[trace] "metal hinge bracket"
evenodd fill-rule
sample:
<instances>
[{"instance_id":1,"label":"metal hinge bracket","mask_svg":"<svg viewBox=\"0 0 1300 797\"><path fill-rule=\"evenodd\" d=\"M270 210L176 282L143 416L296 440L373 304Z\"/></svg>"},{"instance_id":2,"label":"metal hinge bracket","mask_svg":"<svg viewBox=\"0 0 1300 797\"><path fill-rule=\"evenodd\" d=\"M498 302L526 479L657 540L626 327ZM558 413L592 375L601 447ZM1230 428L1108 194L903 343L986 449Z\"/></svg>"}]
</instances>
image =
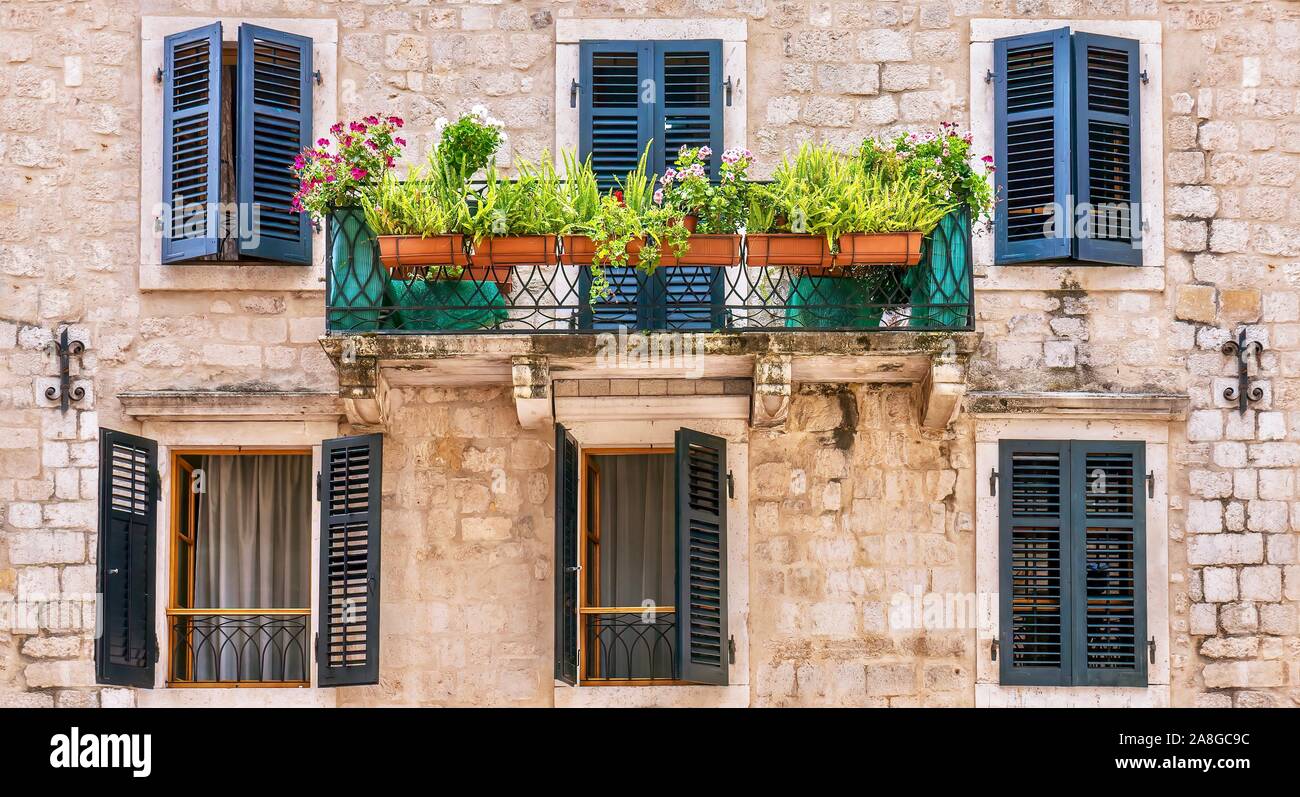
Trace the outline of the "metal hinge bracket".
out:
<instances>
[{"instance_id":1,"label":"metal hinge bracket","mask_svg":"<svg viewBox=\"0 0 1300 797\"><path fill-rule=\"evenodd\" d=\"M729 663L734 664L735 662L735 642L734 635L729 637L728 642L728 655Z\"/></svg>"},{"instance_id":2,"label":"metal hinge bracket","mask_svg":"<svg viewBox=\"0 0 1300 797\"><path fill-rule=\"evenodd\" d=\"M991 496L997 496L997 483L999 475L998 471L995 469L991 469L989 477L989 488Z\"/></svg>"},{"instance_id":3,"label":"metal hinge bracket","mask_svg":"<svg viewBox=\"0 0 1300 797\"><path fill-rule=\"evenodd\" d=\"M1155 478L1154 471L1150 471L1146 476L1148 496L1150 498L1155 498Z\"/></svg>"},{"instance_id":4,"label":"metal hinge bracket","mask_svg":"<svg viewBox=\"0 0 1300 797\"><path fill-rule=\"evenodd\" d=\"M1150 639L1148 644L1149 654L1149 663L1154 664L1156 660L1156 641L1153 635Z\"/></svg>"},{"instance_id":5,"label":"metal hinge bracket","mask_svg":"<svg viewBox=\"0 0 1300 797\"><path fill-rule=\"evenodd\" d=\"M570 108L577 108L577 99L581 86L576 80L571 80L570 91Z\"/></svg>"},{"instance_id":6,"label":"metal hinge bracket","mask_svg":"<svg viewBox=\"0 0 1300 797\"><path fill-rule=\"evenodd\" d=\"M316 494L316 499L318 503L322 500L323 488L322 472L318 471L315 478Z\"/></svg>"},{"instance_id":7,"label":"metal hinge bracket","mask_svg":"<svg viewBox=\"0 0 1300 797\"><path fill-rule=\"evenodd\" d=\"M998 657L999 649L999 643L997 639L992 639L990 646L990 655L992 661L997 661Z\"/></svg>"},{"instance_id":8,"label":"metal hinge bracket","mask_svg":"<svg viewBox=\"0 0 1300 797\"><path fill-rule=\"evenodd\" d=\"M732 471L728 470L726 478L727 484L728 497L734 500L735 496L734 479Z\"/></svg>"},{"instance_id":9,"label":"metal hinge bracket","mask_svg":"<svg viewBox=\"0 0 1300 797\"><path fill-rule=\"evenodd\" d=\"M725 95L725 105L729 108L732 104L733 81L731 76L728 75L724 83Z\"/></svg>"}]
</instances>

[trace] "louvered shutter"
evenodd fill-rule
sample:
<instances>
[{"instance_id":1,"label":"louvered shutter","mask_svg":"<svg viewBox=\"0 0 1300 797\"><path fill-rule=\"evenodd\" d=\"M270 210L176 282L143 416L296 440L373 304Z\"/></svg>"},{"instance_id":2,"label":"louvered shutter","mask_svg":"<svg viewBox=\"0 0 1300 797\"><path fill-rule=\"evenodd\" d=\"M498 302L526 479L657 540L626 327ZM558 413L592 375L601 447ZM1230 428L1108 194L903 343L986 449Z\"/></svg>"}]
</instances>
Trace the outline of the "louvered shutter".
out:
<instances>
[{"instance_id":1,"label":"louvered shutter","mask_svg":"<svg viewBox=\"0 0 1300 797\"><path fill-rule=\"evenodd\" d=\"M311 264L311 227L307 215L294 212L290 205L298 184L290 169L296 155L311 142L312 110L312 39L250 24L242 24L239 33L238 129L236 145L238 202L245 213L251 213L257 220L252 236L241 230L239 252L244 255L306 265Z\"/></svg>"},{"instance_id":2,"label":"louvered shutter","mask_svg":"<svg viewBox=\"0 0 1300 797\"><path fill-rule=\"evenodd\" d=\"M717 180L722 150L722 107L721 42L717 40L656 41L654 52L654 75L658 94L655 111L651 168L661 174L674 163L681 147L709 146L714 153L709 162L710 178Z\"/></svg>"},{"instance_id":3,"label":"louvered shutter","mask_svg":"<svg viewBox=\"0 0 1300 797\"><path fill-rule=\"evenodd\" d=\"M636 168L647 141L653 137L654 103L645 100L653 98L653 43L630 41L582 41L580 45L581 77L580 134L580 159L589 157L602 189L613 187L618 179Z\"/></svg>"},{"instance_id":4,"label":"louvered shutter","mask_svg":"<svg viewBox=\"0 0 1300 797\"><path fill-rule=\"evenodd\" d=\"M1076 195L1078 224L1075 255L1079 260L1124 265L1141 265L1140 192L1139 58L1138 41L1076 32L1073 43L1075 93L1074 120Z\"/></svg>"},{"instance_id":5,"label":"louvered shutter","mask_svg":"<svg viewBox=\"0 0 1300 797\"><path fill-rule=\"evenodd\" d=\"M1002 441L1000 445L999 480L999 532L1000 592L999 657L1001 683L1011 685L1064 685L1070 682L1071 665L1070 510L1067 486L1071 483L1068 444L1054 441Z\"/></svg>"},{"instance_id":6,"label":"louvered shutter","mask_svg":"<svg viewBox=\"0 0 1300 797\"><path fill-rule=\"evenodd\" d=\"M1147 677L1146 620L1144 450L1142 442L1075 442L1071 443L1071 515L1075 543L1072 553L1074 623L1073 642L1073 684L1092 686L1145 686Z\"/></svg>"},{"instance_id":7,"label":"louvered shutter","mask_svg":"<svg viewBox=\"0 0 1300 797\"><path fill-rule=\"evenodd\" d=\"M1070 107L1072 72L1069 28L1065 28L1000 39L995 41L995 184L999 205L995 227L995 253L997 263L1014 263L1072 256L1071 210L1072 178Z\"/></svg>"},{"instance_id":8,"label":"louvered shutter","mask_svg":"<svg viewBox=\"0 0 1300 797\"><path fill-rule=\"evenodd\" d=\"M100 444L98 550L98 589L102 602L95 644L96 683L152 689L157 648L154 625L157 502L158 494L156 441L109 429L100 429Z\"/></svg>"},{"instance_id":9,"label":"louvered shutter","mask_svg":"<svg viewBox=\"0 0 1300 797\"><path fill-rule=\"evenodd\" d=\"M169 263L215 254L218 250L220 141L221 67L222 30L220 22L168 36L164 40L163 193L162 262Z\"/></svg>"},{"instance_id":10,"label":"louvered shutter","mask_svg":"<svg viewBox=\"0 0 1300 797\"><path fill-rule=\"evenodd\" d=\"M578 585L579 581L578 558L578 501L579 453L577 443L562 425L556 423L555 539L554 577L555 583L555 678L569 685L576 685L578 676Z\"/></svg>"},{"instance_id":11,"label":"louvered shutter","mask_svg":"<svg viewBox=\"0 0 1300 797\"><path fill-rule=\"evenodd\" d=\"M725 686L728 682L729 646L726 592L727 461L725 440L689 429L679 429L676 433L676 542L677 562L676 585L676 634L678 670L682 681Z\"/></svg>"},{"instance_id":12,"label":"louvered shutter","mask_svg":"<svg viewBox=\"0 0 1300 797\"><path fill-rule=\"evenodd\" d=\"M375 434L324 440L322 446L322 473L319 488L321 528L320 534L319 619L316 646L319 686L378 684L380 643L380 593L382 435Z\"/></svg>"}]
</instances>

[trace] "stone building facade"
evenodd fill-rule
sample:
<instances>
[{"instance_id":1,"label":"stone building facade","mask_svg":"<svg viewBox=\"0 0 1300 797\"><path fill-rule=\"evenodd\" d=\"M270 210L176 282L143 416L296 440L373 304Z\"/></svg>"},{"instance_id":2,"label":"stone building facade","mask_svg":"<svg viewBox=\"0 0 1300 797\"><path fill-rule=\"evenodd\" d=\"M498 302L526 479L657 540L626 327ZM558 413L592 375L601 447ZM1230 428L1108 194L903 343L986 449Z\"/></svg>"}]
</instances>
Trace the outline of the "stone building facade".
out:
<instances>
[{"instance_id":1,"label":"stone building facade","mask_svg":"<svg viewBox=\"0 0 1300 797\"><path fill-rule=\"evenodd\" d=\"M591 2L315 0L37 1L0 3L0 598L95 593L101 427L141 434L168 446L306 445L356 430L384 429L382 644L379 684L335 689L179 689L97 685L91 628L28 627L10 614L0 632L0 706L311 705L616 705L885 706L1066 705L1297 706L1300 697L1300 277L1300 8L1286 0L598 0ZM1144 186L1150 208L1142 266L992 265L991 244L977 242L974 334L957 335L958 377L939 376L928 359L909 377L857 376L808 364L857 351L829 343L794 353L794 370L769 382L753 364L775 351L726 338L711 349L726 372L688 381L672 374L564 377L559 344L502 353L503 357L553 357L543 393L556 408L530 429L521 423L527 378L438 379L458 352L493 351L494 341L424 342L411 367L366 385L325 329L322 245L315 266L159 265L151 213L160 177L158 55L162 35L217 20L310 31L322 77L315 99L316 127L380 110L405 117L414 153L428 146L437 120L483 102L505 123L510 155L537 156L573 140L563 48L571 31L688 26L741 45L735 118L762 171L805 139L853 147L864 137L957 122L987 148L996 134L983 72L995 37L1063 26L1142 39ZM785 417L770 429L729 407L688 425L726 439L737 484L728 528L731 629L738 645L728 685L575 689L553 681L555 432L563 399L691 397L694 412L716 395L760 403L770 387ZM1148 617L1153 646L1147 687L1000 687L989 626L899 627L898 596L996 593L997 503L989 488L999 438L1144 440L1153 480L1148 516ZM1240 334L1263 345L1248 380L1263 393L1241 413L1223 390L1237 384L1237 361L1221 348ZM45 390L58 384L57 334L85 343L69 368L84 396L63 412ZM595 408L575 402L566 421L598 441L626 419ZM952 386L959 405L937 423L926 422L937 381ZM688 422L666 413L664 426L642 417L652 438ZM380 362L361 340L362 362Z\"/></svg>"}]
</instances>

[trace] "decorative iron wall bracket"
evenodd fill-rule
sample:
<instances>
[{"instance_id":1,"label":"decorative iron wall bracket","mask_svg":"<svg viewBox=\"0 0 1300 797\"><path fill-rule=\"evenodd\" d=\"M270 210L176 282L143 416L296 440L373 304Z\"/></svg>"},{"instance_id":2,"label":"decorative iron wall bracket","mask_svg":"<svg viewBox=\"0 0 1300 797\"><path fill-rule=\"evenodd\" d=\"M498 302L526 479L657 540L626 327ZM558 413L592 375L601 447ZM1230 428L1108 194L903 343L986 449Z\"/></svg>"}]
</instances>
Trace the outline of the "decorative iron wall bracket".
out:
<instances>
[{"instance_id":1,"label":"decorative iron wall bracket","mask_svg":"<svg viewBox=\"0 0 1300 797\"><path fill-rule=\"evenodd\" d=\"M86 347L82 341L69 339L68 327L63 327L58 338L53 344L59 367L59 386L48 386L45 391L45 398L50 401L58 400L61 412L66 414L72 401L82 401L85 397L85 387L72 385L70 371L70 358L84 353Z\"/></svg>"},{"instance_id":2,"label":"decorative iron wall bracket","mask_svg":"<svg viewBox=\"0 0 1300 797\"><path fill-rule=\"evenodd\" d=\"M1249 358L1253 349L1258 365L1264 349L1263 344L1257 340L1247 340L1245 328L1239 331L1237 341L1230 340L1224 343L1221 348L1222 354L1236 357L1238 370L1237 385L1225 387L1222 395L1227 401L1237 401L1239 413L1243 415L1247 411L1249 402L1261 400L1265 393L1259 385L1249 387Z\"/></svg>"}]
</instances>

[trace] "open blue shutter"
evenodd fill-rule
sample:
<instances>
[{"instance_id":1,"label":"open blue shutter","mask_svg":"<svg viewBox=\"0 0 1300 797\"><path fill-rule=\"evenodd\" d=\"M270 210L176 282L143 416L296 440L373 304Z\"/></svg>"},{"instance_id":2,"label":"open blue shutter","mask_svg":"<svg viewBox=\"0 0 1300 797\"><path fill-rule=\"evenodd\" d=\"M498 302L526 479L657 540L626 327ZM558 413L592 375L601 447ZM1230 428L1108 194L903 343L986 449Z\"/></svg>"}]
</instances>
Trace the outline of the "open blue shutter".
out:
<instances>
[{"instance_id":1,"label":"open blue shutter","mask_svg":"<svg viewBox=\"0 0 1300 797\"><path fill-rule=\"evenodd\" d=\"M617 179L635 169L647 141L652 137L654 103L645 101L653 77L652 66L653 43L626 41L582 41L580 45L581 78L580 133L579 158L589 157L602 189L613 188Z\"/></svg>"},{"instance_id":2,"label":"open blue shutter","mask_svg":"<svg viewBox=\"0 0 1300 797\"><path fill-rule=\"evenodd\" d=\"M1073 595L1073 684L1079 686L1147 686L1145 539L1144 444L1133 442L1071 442L1071 510L1074 544L1072 551Z\"/></svg>"},{"instance_id":3,"label":"open blue shutter","mask_svg":"<svg viewBox=\"0 0 1300 797\"><path fill-rule=\"evenodd\" d=\"M678 672L683 681L716 685L727 685L730 648L728 629L726 547L727 511L727 469L726 440L685 428L676 432L676 629Z\"/></svg>"},{"instance_id":4,"label":"open blue shutter","mask_svg":"<svg viewBox=\"0 0 1300 797\"><path fill-rule=\"evenodd\" d=\"M1072 253L1071 209L1072 203L1070 110L1072 74L1069 28L1064 28L995 40L995 185L999 202L995 226L995 262L1004 264L1069 257Z\"/></svg>"},{"instance_id":5,"label":"open blue shutter","mask_svg":"<svg viewBox=\"0 0 1300 797\"><path fill-rule=\"evenodd\" d=\"M1140 202L1140 95L1138 42L1134 40L1076 32L1073 43L1075 93L1074 110L1075 169L1078 216L1075 258L1085 261L1135 266L1142 264Z\"/></svg>"},{"instance_id":6,"label":"open blue shutter","mask_svg":"<svg viewBox=\"0 0 1300 797\"><path fill-rule=\"evenodd\" d=\"M220 139L221 71L222 28L220 23L213 24L167 36L164 42L163 194L162 262L169 263L216 254L218 249Z\"/></svg>"},{"instance_id":7,"label":"open blue shutter","mask_svg":"<svg viewBox=\"0 0 1300 797\"><path fill-rule=\"evenodd\" d=\"M555 557L553 566L555 585L555 678L569 685L576 685L578 676L578 588L580 572L578 566L579 530L578 526L579 464L579 450L576 441L561 424L556 424L555 475Z\"/></svg>"},{"instance_id":8,"label":"open blue shutter","mask_svg":"<svg viewBox=\"0 0 1300 797\"><path fill-rule=\"evenodd\" d=\"M1061 441L1001 441L998 473L1000 602L999 641L1000 683L1007 685L1068 685L1071 677L1071 562L1070 506L1068 488L1071 483L1069 445Z\"/></svg>"},{"instance_id":9,"label":"open blue shutter","mask_svg":"<svg viewBox=\"0 0 1300 797\"><path fill-rule=\"evenodd\" d=\"M237 196L241 208L258 220L251 232L240 231L239 252L244 255L306 265L311 263L311 227L307 215L294 212L290 204L298 184L290 168L297 153L311 144L312 110L312 39L249 24L242 24L239 33L238 127L236 144Z\"/></svg>"},{"instance_id":10,"label":"open blue shutter","mask_svg":"<svg viewBox=\"0 0 1300 797\"><path fill-rule=\"evenodd\" d=\"M320 522L318 629L316 644L318 686L372 685L379 682L382 459L382 435L373 434L324 440L322 446L322 471L317 495L321 503Z\"/></svg>"},{"instance_id":11,"label":"open blue shutter","mask_svg":"<svg viewBox=\"0 0 1300 797\"><path fill-rule=\"evenodd\" d=\"M152 689L157 648L154 625L158 470L156 441L121 432L101 428L100 441L98 549L98 593L103 597L95 643L96 683Z\"/></svg>"}]
</instances>

